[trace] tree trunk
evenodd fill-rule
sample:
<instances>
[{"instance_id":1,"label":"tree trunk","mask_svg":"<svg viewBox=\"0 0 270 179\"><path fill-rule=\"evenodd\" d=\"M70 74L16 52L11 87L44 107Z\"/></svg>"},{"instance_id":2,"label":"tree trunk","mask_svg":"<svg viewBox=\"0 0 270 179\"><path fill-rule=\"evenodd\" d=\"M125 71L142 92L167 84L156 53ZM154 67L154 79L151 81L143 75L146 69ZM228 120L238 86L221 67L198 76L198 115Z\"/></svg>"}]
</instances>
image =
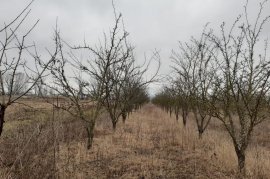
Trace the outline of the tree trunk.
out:
<instances>
[{"instance_id":1,"label":"tree trunk","mask_svg":"<svg viewBox=\"0 0 270 179\"><path fill-rule=\"evenodd\" d=\"M187 118L187 114L188 114L184 109L182 112L183 124L185 128L186 126Z\"/></svg>"},{"instance_id":2,"label":"tree trunk","mask_svg":"<svg viewBox=\"0 0 270 179\"><path fill-rule=\"evenodd\" d=\"M180 113L176 112L176 119L178 122L179 118L179 114Z\"/></svg>"},{"instance_id":3,"label":"tree trunk","mask_svg":"<svg viewBox=\"0 0 270 179\"><path fill-rule=\"evenodd\" d=\"M87 141L87 148L88 150L92 148L94 133L94 128L95 124L92 122L90 122L86 128L87 132L87 138L88 136Z\"/></svg>"},{"instance_id":4,"label":"tree trunk","mask_svg":"<svg viewBox=\"0 0 270 179\"><path fill-rule=\"evenodd\" d=\"M204 122L204 118L200 116L196 110L192 111L194 112L195 118L196 123L199 137L199 140L201 140L204 132L204 125L203 127Z\"/></svg>"},{"instance_id":5,"label":"tree trunk","mask_svg":"<svg viewBox=\"0 0 270 179\"><path fill-rule=\"evenodd\" d=\"M236 152L238 160L238 168L241 176L245 176L246 172L245 174L246 170L245 172L245 151L236 149Z\"/></svg>"},{"instance_id":6,"label":"tree trunk","mask_svg":"<svg viewBox=\"0 0 270 179\"><path fill-rule=\"evenodd\" d=\"M198 131L199 137L200 141L201 140L203 135L203 131L199 129Z\"/></svg>"},{"instance_id":7,"label":"tree trunk","mask_svg":"<svg viewBox=\"0 0 270 179\"><path fill-rule=\"evenodd\" d=\"M113 113L110 113L110 118L112 123L113 131L117 130L116 129L116 125L119 117L118 118L116 117L115 116Z\"/></svg>"},{"instance_id":8,"label":"tree trunk","mask_svg":"<svg viewBox=\"0 0 270 179\"><path fill-rule=\"evenodd\" d=\"M5 121L4 120L6 107L2 105L0 107L0 137L1 135L3 130L3 126Z\"/></svg>"},{"instance_id":9,"label":"tree trunk","mask_svg":"<svg viewBox=\"0 0 270 179\"><path fill-rule=\"evenodd\" d=\"M112 123L113 127L113 131L116 131L116 123L118 122L114 121Z\"/></svg>"},{"instance_id":10,"label":"tree trunk","mask_svg":"<svg viewBox=\"0 0 270 179\"><path fill-rule=\"evenodd\" d=\"M122 115L122 120L125 125L126 117L127 119L127 114L124 112L120 115Z\"/></svg>"}]
</instances>

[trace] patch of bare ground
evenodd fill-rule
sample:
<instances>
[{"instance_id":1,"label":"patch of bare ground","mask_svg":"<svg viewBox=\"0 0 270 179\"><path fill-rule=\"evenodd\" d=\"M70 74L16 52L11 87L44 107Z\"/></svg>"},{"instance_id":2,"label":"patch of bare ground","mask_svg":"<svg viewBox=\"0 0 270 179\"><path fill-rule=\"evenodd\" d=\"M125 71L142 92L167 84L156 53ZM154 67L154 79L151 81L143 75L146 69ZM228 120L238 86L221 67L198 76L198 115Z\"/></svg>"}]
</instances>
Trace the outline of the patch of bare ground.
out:
<instances>
[{"instance_id":1,"label":"patch of bare ground","mask_svg":"<svg viewBox=\"0 0 270 179\"><path fill-rule=\"evenodd\" d=\"M120 121L115 132L112 131L110 122L107 115L103 114L97 122L95 133L94 144L92 150L87 150L85 144L86 133L82 122L72 118L67 114L63 112L54 112L54 117L50 112L46 115L35 116L32 122L19 124L14 127L10 127L0 140L0 162L1 166L0 173L1 178L99 178L202 178L237 178L237 162L232 143L227 135L218 122L214 122L204 136L202 140L199 140L193 119L188 121L188 125L184 128L180 119L178 122L173 118L157 107L151 104L147 104L140 110L130 115L125 124ZM247 153L247 168L248 178L270 178L270 156L269 139L266 134L257 133ZM267 130L267 126L261 126L260 132ZM263 138L263 143L261 143L259 138Z\"/></svg>"}]
</instances>

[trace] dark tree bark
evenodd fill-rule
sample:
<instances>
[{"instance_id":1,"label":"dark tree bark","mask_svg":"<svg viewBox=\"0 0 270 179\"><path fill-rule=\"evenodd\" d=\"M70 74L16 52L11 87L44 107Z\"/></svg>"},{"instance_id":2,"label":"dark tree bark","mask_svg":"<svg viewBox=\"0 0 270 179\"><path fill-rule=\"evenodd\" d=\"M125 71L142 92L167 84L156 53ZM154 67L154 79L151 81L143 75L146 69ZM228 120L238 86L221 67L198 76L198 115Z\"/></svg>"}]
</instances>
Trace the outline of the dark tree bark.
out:
<instances>
[{"instance_id":1,"label":"dark tree bark","mask_svg":"<svg viewBox=\"0 0 270 179\"><path fill-rule=\"evenodd\" d=\"M122 120L125 125L125 123L127 117L127 113L126 112L122 112L121 116L122 114Z\"/></svg>"},{"instance_id":2,"label":"dark tree bark","mask_svg":"<svg viewBox=\"0 0 270 179\"><path fill-rule=\"evenodd\" d=\"M0 136L1 136L3 129L3 125L5 121L4 120L5 113L6 107L7 106L1 105L0 108Z\"/></svg>"},{"instance_id":3,"label":"dark tree bark","mask_svg":"<svg viewBox=\"0 0 270 179\"><path fill-rule=\"evenodd\" d=\"M116 131L116 126L117 122L112 122L113 127L113 131Z\"/></svg>"},{"instance_id":4,"label":"dark tree bark","mask_svg":"<svg viewBox=\"0 0 270 179\"><path fill-rule=\"evenodd\" d=\"M237 154L238 164L238 168L241 176L245 176L246 173L245 168L245 152L244 150L240 150L237 148L235 148L236 154Z\"/></svg>"},{"instance_id":5,"label":"dark tree bark","mask_svg":"<svg viewBox=\"0 0 270 179\"><path fill-rule=\"evenodd\" d=\"M92 148L94 133L94 129L95 123L93 122L89 122L86 128L87 132L87 149L91 149Z\"/></svg>"},{"instance_id":6,"label":"dark tree bark","mask_svg":"<svg viewBox=\"0 0 270 179\"><path fill-rule=\"evenodd\" d=\"M188 114L188 112L186 110L182 109L182 115L184 128L186 125Z\"/></svg>"},{"instance_id":7,"label":"dark tree bark","mask_svg":"<svg viewBox=\"0 0 270 179\"><path fill-rule=\"evenodd\" d=\"M176 119L178 122L179 118L179 110L177 108L175 112Z\"/></svg>"}]
</instances>

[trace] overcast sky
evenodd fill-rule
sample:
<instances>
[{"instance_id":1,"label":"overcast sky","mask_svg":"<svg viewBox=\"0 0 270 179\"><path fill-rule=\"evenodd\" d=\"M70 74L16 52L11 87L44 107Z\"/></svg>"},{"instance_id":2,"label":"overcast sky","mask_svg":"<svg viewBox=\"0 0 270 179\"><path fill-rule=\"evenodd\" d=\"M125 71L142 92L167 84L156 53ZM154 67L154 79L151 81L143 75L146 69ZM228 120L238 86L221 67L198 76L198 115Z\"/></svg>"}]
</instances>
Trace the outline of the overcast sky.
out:
<instances>
[{"instance_id":1,"label":"overcast sky","mask_svg":"<svg viewBox=\"0 0 270 179\"><path fill-rule=\"evenodd\" d=\"M171 50L177 48L177 41L187 41L192 35L195 36L201 33L204 25L210 21L210 27L215 28L224 21L231 24L238 15L243 12L243 6L246 0L115 0L117 11L122 12L127 31L130 32L130 39L136 48L136 57L141 61L144 57L144 53L149 55L155 49L160 50L162 61L161 74L168 74L170 71L170 56ZM98 39L102 38L103 32L108 32L113 23L114 18L111 0L36 0L31 7L32 11L26 25L33 24L35 20L40 19L39 24L33 32L32 37L40 48L48 47L52 43L53 31L57 17L58 22L63 38L70 43L75 45L82 43L84 38L91 44L95 44ZM31 1L27 0L0 0L0 28L5 22L7 23ZM250 0L249 8L250 16L254 15L258 10L258 4L259 0ZM270 34L270 22L265 26L264 38ZM270 12L270 2L266 7L265 12Z\"/></svg>"}]
</instances>

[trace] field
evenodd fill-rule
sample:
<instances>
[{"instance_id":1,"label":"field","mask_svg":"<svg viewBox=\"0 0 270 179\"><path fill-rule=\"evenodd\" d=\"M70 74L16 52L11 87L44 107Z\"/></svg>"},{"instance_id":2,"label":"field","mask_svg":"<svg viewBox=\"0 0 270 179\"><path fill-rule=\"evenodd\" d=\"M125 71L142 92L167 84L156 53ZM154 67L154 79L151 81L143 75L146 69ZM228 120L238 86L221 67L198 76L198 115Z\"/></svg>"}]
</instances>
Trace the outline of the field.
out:
<instances>
[{"instance_id":1,"label":"field","mask_svg":"<svg viewBox=\"0 0 270 179\"><path fill-rule=\"evenodd\" d=\"M166 113L152 104L146 104L139 110L131 114L124 125L120 120L116 130L112 131L110 120L106 113L102 114L96 124L93 149L87 150L85 146L86 138L86 132L82 122L73 118L63 111L57 110L37 99L24 99L22 102L33 108L15 104L8 109L3 133L0 139L0 178L99 178L214 178L237 178L237 161L231 140L218 121L213 120L201 141L196 131L196 125L190 113L186 128L183 127L181 119L177 122L174 117ZM269 122L257 127L247 152L247 178L270 178L270 126Z\"/></svg>"}]
</instances>

